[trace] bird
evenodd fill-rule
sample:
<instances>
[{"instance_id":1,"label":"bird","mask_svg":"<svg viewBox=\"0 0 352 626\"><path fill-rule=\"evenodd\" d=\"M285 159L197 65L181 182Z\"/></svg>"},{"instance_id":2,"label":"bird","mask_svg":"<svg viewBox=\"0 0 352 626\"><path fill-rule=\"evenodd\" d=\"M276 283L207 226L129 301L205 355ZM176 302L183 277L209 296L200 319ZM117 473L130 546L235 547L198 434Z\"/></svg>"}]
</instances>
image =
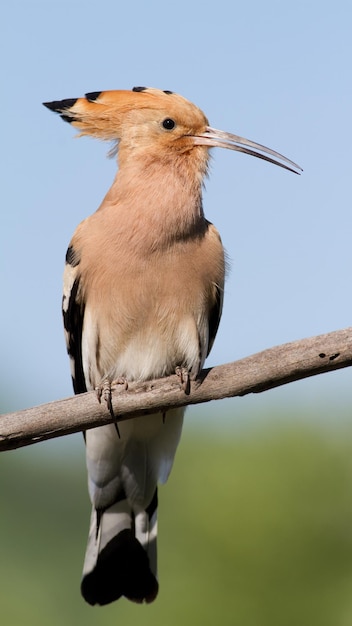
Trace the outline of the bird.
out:
<instances>
[{"instance_id":1,"label":"bird","mask_svg":"<svg viewBox=\"0 0 352 626\"><path fill-rule=\"evenodd\" d=\"M63 321L75 394L93 390L111 406L111 391L120 383L127 388L130 381L145 381L177 373L185 391L200 372L214 342L222 312L225 276L225 254L219 233L203 213L202 190L209 163L209 148L221 147L255 156L298 174L302 168L279 153L253 141L210 127L206 115L195 105L173 91L134 86L133 90L90 91L86 96L42 103L79 131L79 136L89 136L113 143L111 154L117 156L118 167L116 177L98 209L79 224L67 249L62 303ZM85 430L85 439L88 486L92 509L89 534L81 584L82 597L91 605L104 605L124 597L136 603L150 603L157 597L159 586L157 570L157 522L158 484L167 481L181 435L184 408L177 409Z\"/></svg>"}]
</instances>

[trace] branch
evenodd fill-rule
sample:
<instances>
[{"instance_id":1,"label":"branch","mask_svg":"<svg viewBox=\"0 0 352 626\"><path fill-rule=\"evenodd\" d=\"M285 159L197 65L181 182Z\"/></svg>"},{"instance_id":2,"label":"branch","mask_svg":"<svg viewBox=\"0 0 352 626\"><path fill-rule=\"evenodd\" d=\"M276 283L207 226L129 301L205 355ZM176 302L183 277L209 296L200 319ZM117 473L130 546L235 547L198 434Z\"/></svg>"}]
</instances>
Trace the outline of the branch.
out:
<instances>
[{"instance_id":1,"label":"branch","mask_svg":"<svg viewBox=\"0 0 352 626\"><path fill-rule=\"evenodd\" d=\"M165 412L172 408L265 391L294 381L352 365L352 327L346 329L274 347L232 363L202 370L198 378L191 383L190 393L186 395L181 388L179 379L176 375L165 378L139 383L131 382L127 391L119 389L113 392L113 405L116 421L120 421L157 412ZM33 444L38 442L110 423L113 421L105 403L99 404L93 391L83 394L14 413L2 415L0 419L0 451L12 449Z\"/></svg>"}]
</instances>

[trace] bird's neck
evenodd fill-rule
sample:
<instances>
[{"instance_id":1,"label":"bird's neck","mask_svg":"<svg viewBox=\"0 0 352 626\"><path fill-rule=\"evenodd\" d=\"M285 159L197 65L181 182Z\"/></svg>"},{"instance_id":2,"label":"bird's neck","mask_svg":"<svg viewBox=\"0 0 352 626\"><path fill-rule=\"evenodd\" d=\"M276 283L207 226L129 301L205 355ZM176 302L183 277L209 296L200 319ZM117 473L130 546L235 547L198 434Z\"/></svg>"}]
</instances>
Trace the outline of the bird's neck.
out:
<instances>
[{"instance_id":1,"label":"bird's neck","mask_svg":"<svg viewBox=\"0 0 352 626\"><path fill-rule=\"evenodd\" d=\"M206 228L206 223L202 206L202 182L206 167L206 159L201 169L194 159L188 159L186 154L171 160L150 159L146 160L134 159L120 167L113 184L105 198L101 209L107 208L115 210L122 228L124 223L129 232L132 246L134 241L139 246L144 245L155 249L170 245L171 241L186 239L203 234Z\"/></svg>"}]
</instances>

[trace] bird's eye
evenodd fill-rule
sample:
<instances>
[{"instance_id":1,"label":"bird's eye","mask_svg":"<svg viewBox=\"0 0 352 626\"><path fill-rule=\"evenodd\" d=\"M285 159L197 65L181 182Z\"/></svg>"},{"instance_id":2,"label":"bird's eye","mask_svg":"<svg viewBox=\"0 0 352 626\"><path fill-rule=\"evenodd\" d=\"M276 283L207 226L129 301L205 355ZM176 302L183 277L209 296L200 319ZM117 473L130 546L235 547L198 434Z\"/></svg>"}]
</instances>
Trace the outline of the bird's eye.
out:
<instances>
[{"instance_id":1,"label":"bird's eye","mask_svg":"<svg viewBox=\"0 0 352 626\"><path fill-rule=\"evenodd\" d=\"M172 130L176 127L176 123L173 119L169 118L165 118L162 123L162 127L166 130Z\"/></svg>"}]
</instances>

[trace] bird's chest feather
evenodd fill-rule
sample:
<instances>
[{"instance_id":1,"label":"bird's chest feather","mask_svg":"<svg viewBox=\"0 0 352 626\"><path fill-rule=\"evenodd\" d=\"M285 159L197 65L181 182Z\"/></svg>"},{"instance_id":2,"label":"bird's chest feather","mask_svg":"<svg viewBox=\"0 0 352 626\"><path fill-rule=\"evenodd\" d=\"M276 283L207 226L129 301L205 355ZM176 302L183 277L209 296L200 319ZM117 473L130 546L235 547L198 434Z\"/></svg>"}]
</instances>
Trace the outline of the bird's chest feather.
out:
<instances>
[{"instance_id":1,"label":"bird's chest feather","mask_svg":"<svg viewBox=\"0 0 352 626\"><path fill-rule=\"evenodd\" d=\"M90 282L90 289L87 293L82 342L83 363L92 385L98 384L103 377L115 378L121 375L131 380L152 378L174 373L176 366L185 366L195 374L202 365L208 340L208 318L209 300L213 277L205 274L198 259L196 250L191 251L185 246L171 247L162 254L152 254L147 257L134 258L131 254L124 258L117 254L112 259L110 254L102 254L96 261L94 269L95 280Z\"/></svg>"}]
</instances>

